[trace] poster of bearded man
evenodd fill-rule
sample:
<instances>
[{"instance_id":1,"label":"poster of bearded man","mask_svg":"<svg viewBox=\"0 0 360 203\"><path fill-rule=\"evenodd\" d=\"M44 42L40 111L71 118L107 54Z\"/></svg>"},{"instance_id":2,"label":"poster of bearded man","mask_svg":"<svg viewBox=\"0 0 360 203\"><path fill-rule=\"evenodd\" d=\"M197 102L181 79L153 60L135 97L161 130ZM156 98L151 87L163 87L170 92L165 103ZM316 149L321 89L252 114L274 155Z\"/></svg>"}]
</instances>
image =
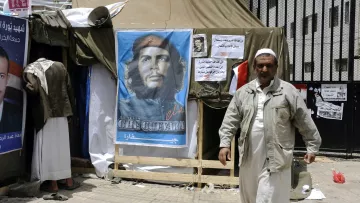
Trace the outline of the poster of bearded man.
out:
<instances>
[{"instance_id":1,"label":"poster of bearded man","mask_svg":"<svg viewBox=\"0 0 360 203\"><path fill-rule=\"evenodd\" d=\"M180 30L167 30L161 31L121 30L116 32L117 59L118 75L117 118L117 134L115 142L118 144L139 145L166 147L187 147L186 124L186 107L189 81L191 57L192 29L182 29Z\"/></svg>"}]
</instances>

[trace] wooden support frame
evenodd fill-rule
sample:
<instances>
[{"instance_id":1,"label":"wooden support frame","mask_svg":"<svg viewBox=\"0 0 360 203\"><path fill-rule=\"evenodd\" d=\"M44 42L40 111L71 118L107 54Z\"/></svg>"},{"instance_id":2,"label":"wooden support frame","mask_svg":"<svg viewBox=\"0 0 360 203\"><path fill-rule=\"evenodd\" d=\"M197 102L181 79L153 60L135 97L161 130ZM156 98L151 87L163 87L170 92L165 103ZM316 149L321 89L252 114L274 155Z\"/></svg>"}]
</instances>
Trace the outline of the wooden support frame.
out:
<instances>
[{"instance_id":1,"label":"wooden support frame","mask_svg":"<svg viewBox=\"0 0 360 203\"><path fill-rule=\"evenodd\" d=\"M223 166L219 161L209 160L202 160L203 146L203 102L198 100L198 107L199 111L198 118L198 155L197 159L189 159L167 158L156 157L134 156L119 156L119 146L121 145L116 144L115 147L114 176L123 178L151 180L163 181L182 182L197 183L199 188L203 183L209 183L234 186L239 184L238 178L234 176L234 172L235 164L234 160L235 156L235 139L232 140L231 145L231 154L232 160L227 162L226 166ZM147 165L157 165L181 167L194 168L198 168L198 174L165 173L161 172L147 172L135 171L117 170L120 163L144 164ZM202 175L202 168L225 169L230 169L230 176Z\"/></svg>"}]
</instances>

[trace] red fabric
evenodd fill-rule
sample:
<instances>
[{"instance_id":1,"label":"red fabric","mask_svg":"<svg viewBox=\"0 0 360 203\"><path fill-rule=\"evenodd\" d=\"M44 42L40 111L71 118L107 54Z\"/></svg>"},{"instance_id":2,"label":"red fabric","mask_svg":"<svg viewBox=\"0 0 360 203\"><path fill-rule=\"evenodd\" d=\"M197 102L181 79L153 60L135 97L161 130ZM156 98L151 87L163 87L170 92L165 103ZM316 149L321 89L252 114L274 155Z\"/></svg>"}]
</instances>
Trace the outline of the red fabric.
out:
<instances>
[{"instance_id":1,"label":"red fabric","mask_svg":"<svg viewBox=\"0 0 360 203\"><path fill-rule=\"evenodd\" d=\"M23 70L22 66L19 65L13 61L10 60L10 68L9 73L16 76L20 78L22 78L22 74Z\"/></svg>"},{"instance_id":2,"label":"red fabric","mask_svg":"<svg viewBox=\"0 0 360 203\"><path fill-rule=\"evenodd\" d=\"M341 183L341 184L345 183L345 178L343 174L339 172L340 173L336 173L335 169L334 171L333 169L333 179L335 183Z\"/></svg>"},{"instance_id":3,"label":"red fabric","mask_svg":"<svg viewBox=\"0 0 360 203\"><path fill-rule=\"evenodd\" d=\"M238 74L237 89L238 89L242 86L247 83L248 71L248 62L247 60L245 61L239 65L238 70Z\"/></svg>"}]
</instances>

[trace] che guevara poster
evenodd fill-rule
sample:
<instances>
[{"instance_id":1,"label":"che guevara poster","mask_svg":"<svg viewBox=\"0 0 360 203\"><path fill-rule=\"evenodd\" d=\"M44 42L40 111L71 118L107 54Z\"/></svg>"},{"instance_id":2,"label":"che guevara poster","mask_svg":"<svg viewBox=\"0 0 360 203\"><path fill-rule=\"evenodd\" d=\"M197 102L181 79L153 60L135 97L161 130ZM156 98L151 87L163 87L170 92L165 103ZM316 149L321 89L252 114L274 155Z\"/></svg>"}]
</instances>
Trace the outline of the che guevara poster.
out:
<instances>
[{"instance_id":1,"label":"che guevara poster","mask_svg":"<svg viewBox=\"0 0 360 203\"><path fill-rule=\"evenodd\" d=\"M117 118L117 133L115 142L120 144L153 146L166 147L184 147L187 145L186 126L186 106L189 81L190 68L192 49L192 29L182 29L180 30L120 30L116 32L116 42L118 75Z\"/></svg>"}]
</instances>

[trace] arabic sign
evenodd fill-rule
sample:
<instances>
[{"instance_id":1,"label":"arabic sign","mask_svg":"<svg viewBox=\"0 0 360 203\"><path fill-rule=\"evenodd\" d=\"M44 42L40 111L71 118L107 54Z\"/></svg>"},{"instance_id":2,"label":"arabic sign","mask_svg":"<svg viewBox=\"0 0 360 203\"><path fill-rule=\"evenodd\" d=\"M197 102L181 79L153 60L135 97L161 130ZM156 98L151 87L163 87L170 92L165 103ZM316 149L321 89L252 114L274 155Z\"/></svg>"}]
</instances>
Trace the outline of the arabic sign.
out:
<instances>
[{"instance_id":1,"label":"arabic sign","mask_svg":"<svg viewBox=\"0 0 360 203\"><path fill-rule=\"evenodd\" d=\"M325 102L326 101L347 101L347 84L322 84L321 87L321 94Z\"/></svg>"},{"instance_id":2,"label":"arabic sign","mask_svg":"<svg viewBox=\"0 0 360 203\"><path fill-rule=\"evenodd\" d=\"M4 1L3 12L11 16L16 16L21 18L28 17L31 13L31 1L29 0L6 0Z\"/></svg>"},{"instance_id":3,"label":"arabic sign","mask_svg":"<svg viewBox=\"0 0 360 203\"><path fill-rule=\"evenodd\" d=\"M9 4L9 8L12 9L28 9L29 5L29 0L10 0L8 2Z\"/></svg>"},{"instance_id":4,"label":"arabic sign","mask_svg":"<svg viewBox=\"0 0 360 203\"><path fill-rule=\"evenodd\" d=\"M245 36L241 35L212 35L212 40L211 57L216 58L228 58L243 59L244 55Z\"/></svg>"},{"instance_id":5,"label":"arabic sign","mask_svg":"<svg viewBox=\"0 0 360 203\"><path fill-rule=\"evenodd\" d=\"M7 42L20 43L21 41L21 36L25 34L26 29L27 25L27 21L23 22L18 21L14 19L13 21L9 21L6 19L11 17L4 16L0 16L0 30L2 30L2 32L0 32L0 41ZM26 38L22 39L25 40L25 39ZM14 25L13 23L14 21Z\"/></svg>"},{"instance_id":6,"label":"arabic sign","mask_svg":"<svg viewBox=\"0 0 360 203\"><path fill-rule=\"evenodd\" d=\"M116 36L118 73L119 77L117 115L117 134L115 142L119 144L152 146L167 147L186 147L187 143L186 128L186 107L190 66L192 50L191 42L192 40L192 29L182 29L178 30L151 31L127 30L117 31Z\"/></svg>"},{"instance_id":7,"label":"arabic sign","mask_svg":"<svg viewBox=\"0 0 360 203\"><path fill-rule=\"evenodd\" d=\"M0 112L0 154L21 149L22 147L22 142L23 128L25 121L25 105L22 87L22 71L26 64L27 60L28 32L28 20L13 17L0 15L0 46L2 50L2 53L8 56L9 60L1 60L0 67L0 74L2 74L0 81L0 108L3 108ZM7 68L9 63L10 65L9 71Z\"/></svg>"},{"instance_id":8,"label":"arabic sign","mask_svg":"<svg viewBox=\"0 0 360 203\"><path fill-rule=\"evenodd\" d=\"M227 70L227 63L226 59L222 59L204 58L199 58L195 59L195 81L224 81L226 80Z\"/></svg>"},{"instance_id":9,"label":"arabic sign","mask_svg":"<svg viewBox=\"0 0 360 203\"><path fill-rule=\"evenodd\" d=\"M328 119L342 120L343 116L343 111L344 105L342 102L341 106L336 105L328 102L321 102L317 103L317 105L318 109L317 110L317 115L320 117Z\"/></svg>"}]
</instances>

